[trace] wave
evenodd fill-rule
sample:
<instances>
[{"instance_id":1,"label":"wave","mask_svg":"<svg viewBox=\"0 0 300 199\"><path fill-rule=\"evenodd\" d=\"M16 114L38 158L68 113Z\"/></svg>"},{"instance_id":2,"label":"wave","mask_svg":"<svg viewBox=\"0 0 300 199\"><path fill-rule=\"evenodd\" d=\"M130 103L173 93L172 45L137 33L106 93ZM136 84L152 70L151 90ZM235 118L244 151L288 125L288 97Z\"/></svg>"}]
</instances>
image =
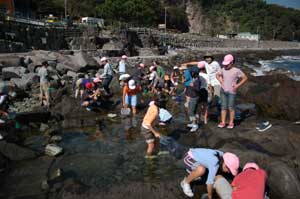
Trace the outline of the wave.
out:
<instances>
[{"instance_id":1,"label":"wave","mask_svg":"<svg viewBox=\"0 0 300 199\"><path fill-rule=\"evenodd\" d=\"M256 76L264 76L269 74L273 72L284 74L297 81L300 81L300 56L279 56L272 60L260 60L259 62L261 66L260 67L252 66L247 66L250 68L254 70L256 72L251 73L251 75Z\"/></svg>"}]
</instances>

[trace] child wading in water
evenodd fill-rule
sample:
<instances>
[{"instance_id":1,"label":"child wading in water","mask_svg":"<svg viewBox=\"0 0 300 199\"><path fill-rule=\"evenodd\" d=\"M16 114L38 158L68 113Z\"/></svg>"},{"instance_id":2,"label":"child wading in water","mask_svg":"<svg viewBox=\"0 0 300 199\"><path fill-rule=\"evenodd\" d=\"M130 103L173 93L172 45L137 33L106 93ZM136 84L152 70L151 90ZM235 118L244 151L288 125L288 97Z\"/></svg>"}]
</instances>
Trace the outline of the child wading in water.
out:
<instances>
[{"instance_id":1,"label":"child wading in water","mask_svg":"<svg viewBox=\"0 0 300 199\"><path fill-rule=\"evenodd\" d=\"M239 87L247 81L247 76L239 69L235 67L235 61L234 57L230 54L229 54L224 57L224 59L222 63L224 66L217 74L216 76L221 85L221 109L222 107L221 116L221 121L218 126L220 128L224 128L225 126L227 110L229 110L229 123L227 127L228 128L230 129L234 128L235 107L235 103L236 93Z\"/></svg>"},{"instance_id":2,"label":"child wading in water","mask_svg":"<svg viewBox=\"0 0 300 199\"><path fill-rule=\"evenodd\" d=\"M155 146L155 139L160 137L160 136L159 132L154 129L154 125L159 116L159 107L157 104L157 100L155 101L150 102L149 107L145 116L144 117L142 124L141 130L141 134L145 137L147 145L148 145L147 149L147 153L146 158L152 158L155 156L152 156Z\"/></svg>"}]
</instances>

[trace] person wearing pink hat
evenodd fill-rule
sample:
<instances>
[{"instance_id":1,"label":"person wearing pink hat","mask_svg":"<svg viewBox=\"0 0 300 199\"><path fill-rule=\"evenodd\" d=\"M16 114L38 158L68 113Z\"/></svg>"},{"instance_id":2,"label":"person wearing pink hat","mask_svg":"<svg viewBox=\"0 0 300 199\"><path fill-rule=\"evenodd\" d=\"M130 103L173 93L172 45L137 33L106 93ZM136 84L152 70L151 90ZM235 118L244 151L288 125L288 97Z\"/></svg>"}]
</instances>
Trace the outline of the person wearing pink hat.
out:
<instances>
[{"instance_id":1,"label":"person wearing pink hat","mask_svg":"<svg viewBox=\"0 0 300 199\"><path fill-rule=\"evenodd\" d=\"M119 75L125 74L126 72L127 58L126 54L125 56L124 54L121 58L120 62L119 60L118 69Z\"/></svg>"},{"instance_id":2,"label":"person wearing pink hat","mask_svg":"<svg viewBox=\"0 0 300 199\"><path fill-rule=\"evenodd\" d=\"M227 110L229 110L229 123L227 127L229 129L230 129L234 128L235 106L234 108L235 104L236 93L240 86L241 86L247 81L247 77L239 68L235 67L235 60L233 56L234 55L229 54L224 57L224 59L222 63L224 66L217 74L216 76L221 85L221 110L222 108L221 115L221 121L218 125L219 128L223 128L227 125L225 124L226 120Z\"/></svg>"},{"instance_id":3,"label":"person wearing pink hat","mask_svg":"<svg viewBox=\"0 0 300 199\"><path fill-rule=\"evenodd\" d=\"M217 176L215 180L214 187L221 199L265 199L265 187L267 176L265 170L259 168L259 167L256 163L250 162L251 163L246 163L244 167L242 172L237 175L232 182L230 186L229 182L225 178L221 176Z\"/></svg>"},{"instance_id":4,"label":"person wearing pink hat","mask_svg":"<svg viewBox=\"0 0 300 199\"><path fill-rule=\"evenodd\" d=\"M208 174L206 182L207 187L208 199L212 199L212 194L214 181L217 173L220 170L226 173L230 173L234 176L236 176L238 172L239 164L239 158L235 154L227 152L225 153L221 151L212 149L200 148L191 148L186 154L184 158L184 162L186 167L186 171L190 174L182 180L180 184L182 188L184 193L189 197L193 197L194 195L190 185L191 182L198 179L204 175L208 170Z\"/></svg>"}]
</instances>

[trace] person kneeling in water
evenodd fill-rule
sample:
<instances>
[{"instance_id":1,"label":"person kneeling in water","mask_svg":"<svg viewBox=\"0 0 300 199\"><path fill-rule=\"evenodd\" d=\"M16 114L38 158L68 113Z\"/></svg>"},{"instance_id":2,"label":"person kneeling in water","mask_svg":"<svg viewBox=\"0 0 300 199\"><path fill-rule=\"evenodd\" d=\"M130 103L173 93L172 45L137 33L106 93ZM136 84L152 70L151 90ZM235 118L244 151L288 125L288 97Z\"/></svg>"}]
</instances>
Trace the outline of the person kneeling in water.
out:
<instances>
[{"instance_id":1,"label":"person kneeling in water","mask_svg":"<svg viewBox=\"0 0 300 199\"><path fill-rule=\"evenodd\" d=\"M180 184L182 188L184 193L189 197L193 197L194 194L191 188L190 183L195 180L202 176L206 173L206 170L208 170L208 175L206 183L207 186L208 198L212 199L212 195L214 180L216 175L219 170L226 173L230 173L234 176L236 176L238 172L239 164L239 158L234 154L228 152L224 153L218 150L201 148L193 148L195 149L190 149L187 153L184 158L184 162L186 166L186 170L190 174L182 180Z\"/></svg>"}]
</instances>

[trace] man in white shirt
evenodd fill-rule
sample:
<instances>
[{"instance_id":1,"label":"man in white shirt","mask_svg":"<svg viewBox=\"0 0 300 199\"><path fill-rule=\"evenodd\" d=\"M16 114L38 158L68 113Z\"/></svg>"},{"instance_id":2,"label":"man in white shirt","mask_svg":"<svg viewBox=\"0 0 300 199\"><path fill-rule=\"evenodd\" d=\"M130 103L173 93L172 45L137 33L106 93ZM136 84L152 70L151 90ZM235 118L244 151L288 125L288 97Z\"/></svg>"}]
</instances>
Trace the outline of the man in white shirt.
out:
<instances>
[{"instance_id":1,"label":"man in white shirt","mask_svg":"<svg viewBox=\"0 0 300 199\"><path fill-rule=\"evenodd\" d=\"M101 60L100 59L102 65L104 65L104 70L102 74L100 76L101 79L103 79L102 84L104 89L108 95L111 95L111 92L109 86L113 78L113 70L109 63L107 58L106 57L102 57ZM98 73L100 72L99 70Z\"/></svg>"},{"instance_id":2,"label":"man in white shirt","mask_svg":"<svg viewBox=\"0 0 300 199\"><path fill-rule=\"evenodd\" d=\"M127 58L126 54L125 56L124 54L121 58L121 61L120 59L118 67L119 71L119 75L126 74L126 68L127 62L126 64Z\"/></svg>"},{"instance_id":3,"label":"man in white shirt","mask_svg":"<svg viewBox=\"0 0 300 199\"><path fill-rule=\"evenodd\" d=\"M214 61L214 57L210 54L207 54L203 57L206 63L205 65L207 76L208 74L209 80L209 85L207 85L211 88L213 88L213 95L218 97L219 99L220 95L220 92L221 86L219 81L217 80L216 75L217 73L221 68L218 62L216 61Z\"/></svg>"}]
</instances>

